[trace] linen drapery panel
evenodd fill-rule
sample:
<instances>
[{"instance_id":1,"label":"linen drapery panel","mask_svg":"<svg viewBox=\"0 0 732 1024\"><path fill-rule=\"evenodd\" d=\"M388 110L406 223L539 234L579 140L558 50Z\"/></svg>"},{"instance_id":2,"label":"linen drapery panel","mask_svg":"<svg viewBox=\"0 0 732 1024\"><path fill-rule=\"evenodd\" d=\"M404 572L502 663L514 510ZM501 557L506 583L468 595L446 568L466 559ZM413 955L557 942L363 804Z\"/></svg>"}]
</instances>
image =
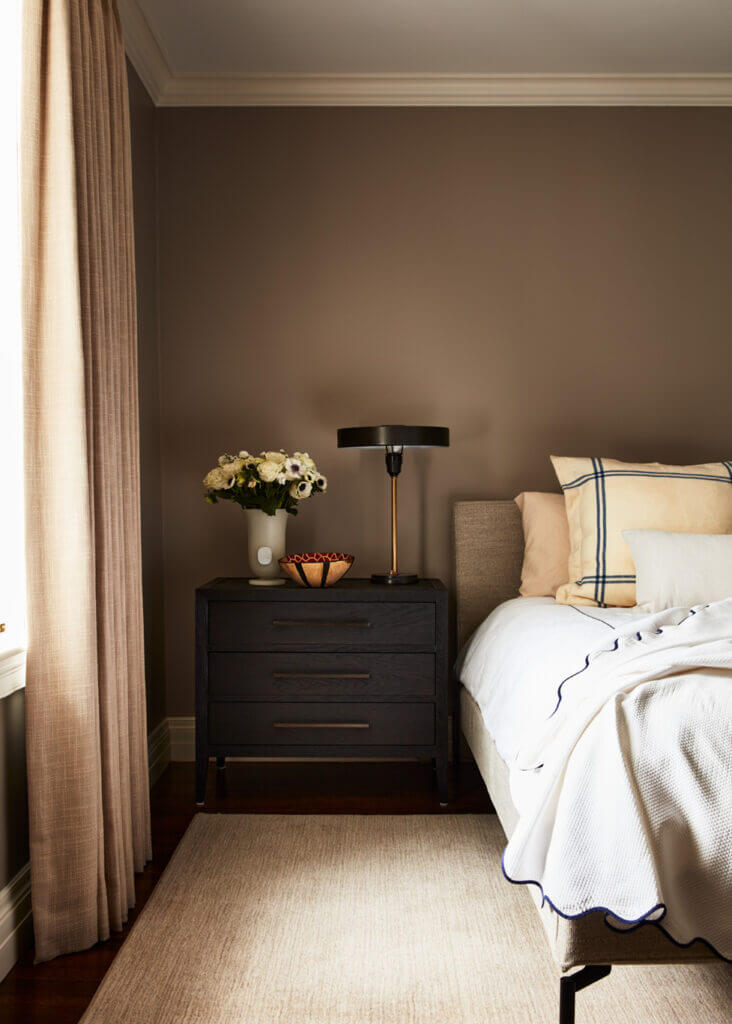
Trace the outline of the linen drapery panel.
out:
<instances>
[{"instance_id":1,"label":"linen drapery panel","mask_svg":"<svg viewBox=\"0 0 732 1024\"><path fill-rule=\"evenodd\" d=\"M151 856L142 621L137 345L129 123L125 58L118 12L114 0L24 0L23 140L21 149L23 253L25 460L28 634L26 705L32 901L37 961L88 947L122 926L134 901L134 875Z\"/></svg>"}]
</instances>

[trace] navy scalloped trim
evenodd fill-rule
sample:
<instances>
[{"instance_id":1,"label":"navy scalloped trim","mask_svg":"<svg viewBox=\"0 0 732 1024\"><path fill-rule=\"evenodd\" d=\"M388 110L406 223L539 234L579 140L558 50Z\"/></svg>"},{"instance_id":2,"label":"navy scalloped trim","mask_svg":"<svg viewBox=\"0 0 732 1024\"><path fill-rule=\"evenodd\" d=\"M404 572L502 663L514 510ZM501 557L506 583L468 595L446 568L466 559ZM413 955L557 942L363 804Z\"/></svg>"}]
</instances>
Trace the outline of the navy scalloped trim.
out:
<instances>
[{"instance_id":1,"label":"navy scalloped trim","mask_svg":"<svg viewBox=\"0 0 732 1024\"><path fill-rule=\"evenodd\" d=\"M536 885L542 896L542 907L546 904L559 916L566 920L577 920L590 914L599 912L604 914L604 922L608 928L619 934L631 933L646 925L651 925L659 929L669 941L680 948L688 948L698 941L709 949L712 954L727 963L732 963L732 959L725 956L715 948L713 944L699 935L687 942L682 942L674 938L659 922L666 917L667 907L665 903L660 903L648 910L646 914L636 919L627 919L607 908L599 905L575 914L569 914L562 911L557 906L546 894L540 882L531 879L521 880L511 878L507 873L504 862L505 852L501 857L501 870L506 880L513 885ZM624 928L619 928L610 923L607 917L612 917L632 927ZM648 915L662 910L659 918L655 920L648 920Z\"/></svg>"},{"instance_id":2,"label":"navy scalloped trim","mask_svg":"<svg viewBox=\"0 0 732 1024\"><path fill-rule=\"evenodd\" d=\"M590 652L585 658L585 664L580 669L563 679L557 690L557 703L553 711L548 717L551 718L557 711L561 703L562 697L562 689L566 683L580 675L589 667L591 660L595 660L603 654L608 654L617 651L619 646L619 637L617 637L612 647L605 650ZM675 628L681 625L697 614L696 610L692 608L687 616L678 623L675 624ZM662 634L665 627L659 627L653 632L657 635ZM636 635L639 641L642 640L641 632L637 632ZM701 606L702 610L709 607L708 603L707 605ZM595 659L591 659L592 654L596 655Z\"/></svg>"}]
</instances>

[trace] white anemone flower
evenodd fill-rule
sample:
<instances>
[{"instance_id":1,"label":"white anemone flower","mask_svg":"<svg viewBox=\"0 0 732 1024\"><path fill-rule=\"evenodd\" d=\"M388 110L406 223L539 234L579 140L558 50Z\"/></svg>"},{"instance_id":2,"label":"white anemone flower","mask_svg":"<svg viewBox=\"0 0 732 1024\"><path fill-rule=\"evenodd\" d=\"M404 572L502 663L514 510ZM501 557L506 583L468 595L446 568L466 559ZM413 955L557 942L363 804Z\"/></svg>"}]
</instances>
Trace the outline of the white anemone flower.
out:
<instances>
[{"instance_id":1,"label":"white anemone flower","mask_svg":"<svg viewBox=\"0 0 732 1024\"><path fill-rule=\"evenodd\" d=\"M315 480L315 485L320 492L324 492L327 490L328 482L326 477L322 475L318 475Z\"/></svg>"},{"instance_id":2,"label":"white anemone flower","mask_svg":"<svg viewBox=\"0 0 732 1024\"><path fill-rule=\"evenodd\" d=\"M286 473L280 473L276 478L276 482L280 485L284 485L288 482L288 478Z\"/></svg>"},{"instance_id":3,"label":"white anemone flower","mask_svg":"<svg viewBox=\"0 0 732 1024\"><path fill-rule=\"evenodd\" d=\"M293 482L290 486L289 492L292 497L298 500L301 500L309 497L312 491L312 485L307 481L301 480L297 482Z\"/></svg>"},{"instance_id":4,"label":"white anemone flower","mask_svg":"<svg viewBox=\"0 0 732 1024\"><path fill-rule=\"evenodd\" d=\"M314 461L307 452L295 452L294 457L303 463L304 467L309 470L314 471L316 470L316 465Z\"/></svg>"},{"instance_id":5,"label":"white anemone flower","mask_svg":"<svg viewBox=\"0 0 732 1024\"><path fill-rule=\"evenodd\" d=\"M285 474L288 481L293 481L298 479L303 475L304 467L301 461L294 457L292 458L287 458L285 462Z\"/></svg>"}]
</instances>

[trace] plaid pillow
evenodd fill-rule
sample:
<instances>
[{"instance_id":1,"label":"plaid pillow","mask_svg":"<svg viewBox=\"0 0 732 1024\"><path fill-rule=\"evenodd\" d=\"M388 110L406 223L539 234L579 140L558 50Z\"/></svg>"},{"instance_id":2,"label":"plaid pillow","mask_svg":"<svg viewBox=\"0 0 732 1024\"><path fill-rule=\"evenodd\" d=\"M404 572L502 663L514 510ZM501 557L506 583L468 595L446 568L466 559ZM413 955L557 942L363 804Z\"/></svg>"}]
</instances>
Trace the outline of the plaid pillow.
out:
<instances>
[{"instance_id":1,"label":"plaid pillow","mask_svg":"<svg viewBox=\"0 0 732 1024\"><path fill-rule=\"evenodd\" d=\"M630 607L636 604L634 562L622 535L623 530L651 529L677 533L732 534L732 460L693 466L670 466L657 463L635 464L600 458L569 458L552 456L552 463L564 493L570 535L569 582L557 590L556 602L567 604Z\"/></svg>"}]
</instances>

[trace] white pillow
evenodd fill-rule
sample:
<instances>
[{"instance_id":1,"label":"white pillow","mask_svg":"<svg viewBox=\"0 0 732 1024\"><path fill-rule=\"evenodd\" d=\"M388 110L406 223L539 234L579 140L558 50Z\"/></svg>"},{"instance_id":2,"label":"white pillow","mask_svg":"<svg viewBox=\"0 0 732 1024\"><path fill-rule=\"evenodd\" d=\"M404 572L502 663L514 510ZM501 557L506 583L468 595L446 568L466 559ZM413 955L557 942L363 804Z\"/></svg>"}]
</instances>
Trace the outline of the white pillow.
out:
<instances>
[{"instance_id":1,"label":"white pillow","mask_svg":"<svg viewBox=\"0 0 732 1024\"><path fill-rule=\"evenodd\" d=\"M715 535L676 533L654 530L623 530L622 535L630 550L636 569L636 597L638 609L644 612L654 612L673 607L689 607L721 600L732 596L732 534Z\"/></svg>"}]
</instances>

